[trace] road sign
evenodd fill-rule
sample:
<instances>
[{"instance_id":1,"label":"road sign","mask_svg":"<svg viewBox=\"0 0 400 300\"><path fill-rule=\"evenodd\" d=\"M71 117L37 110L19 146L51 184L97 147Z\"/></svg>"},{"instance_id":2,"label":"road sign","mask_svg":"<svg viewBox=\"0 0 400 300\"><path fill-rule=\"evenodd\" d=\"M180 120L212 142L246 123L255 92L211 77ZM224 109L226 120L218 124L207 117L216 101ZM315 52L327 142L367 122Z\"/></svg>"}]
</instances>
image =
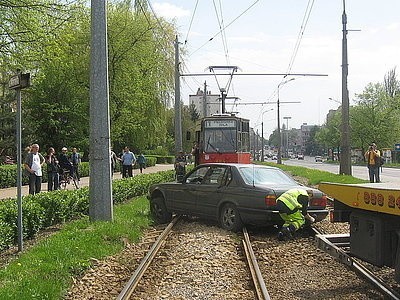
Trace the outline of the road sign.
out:
<instances>
[{"instance_id":1,"label":"road sign","mask_svg":"<svg viewBox=\"0 0 400 300\"><path fill-rule=\"evenodd\" d=\"M24 73L26 74L21 74L12 76L9 81L9 88L12 89L22 89L30 86L30 73Z\"/></svg>"},{"instance_id":2,"label":"road sign","mask_svg":"<svg viewBox=\"0 0 400 300\"><path fill-rule=\"evenodd\" d=\"M20 79L19 75L14 75L16 76L12 76L9 81L9 88L12 89L20 87Z\"/></svg>"},{"instance_id":3,"label":"road sign","mask_svg":"<svg viewBox=\"0 0 400 300\"><path fill-rule=\"evenodd\" d=\"M396 151L400 151L400 144L395 144L395 148L394 146L395 150Z\"/></svg>"}]
</instances>

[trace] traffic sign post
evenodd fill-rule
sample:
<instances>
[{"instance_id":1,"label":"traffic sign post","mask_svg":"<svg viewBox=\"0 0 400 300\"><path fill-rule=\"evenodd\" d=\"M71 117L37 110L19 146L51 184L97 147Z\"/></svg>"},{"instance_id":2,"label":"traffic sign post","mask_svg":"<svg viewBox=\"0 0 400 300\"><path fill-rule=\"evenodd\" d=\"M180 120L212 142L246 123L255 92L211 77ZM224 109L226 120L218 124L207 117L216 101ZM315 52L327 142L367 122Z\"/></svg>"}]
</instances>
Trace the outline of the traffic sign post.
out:
<instances>
[{"instance_id":1,"label":"traffic sign post","mask_svg":"<svg viewBox=\"0 0 400 300\"><path fill-rule=\"evenodd\" d=\"M9 88L15 90L16 92L17 112L16 117L17 121L16 128L17 164L17 203L18 209L17 223L18 237L18 250L21 251L23 250L23 233L22 210L22 173L21 169L22 163L21 146L22 126L21 128L22 121L21 102L21 89L25 88L30 86L30 73L23 74L17 69L17 75L12 76L9 81Z\"/></svg>"}]
</instances>

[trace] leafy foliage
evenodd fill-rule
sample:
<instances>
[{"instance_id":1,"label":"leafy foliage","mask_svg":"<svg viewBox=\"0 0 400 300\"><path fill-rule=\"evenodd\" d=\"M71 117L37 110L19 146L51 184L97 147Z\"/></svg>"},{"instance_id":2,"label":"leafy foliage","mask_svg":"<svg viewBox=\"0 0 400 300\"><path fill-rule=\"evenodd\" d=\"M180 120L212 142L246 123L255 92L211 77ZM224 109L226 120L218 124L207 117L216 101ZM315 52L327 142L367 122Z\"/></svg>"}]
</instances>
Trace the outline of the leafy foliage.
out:
<instances>
[{"instance_id":1,"label":"leafy foliage","mask_svg":"<svg viewBox=\"0 0 400 300\"><path fill-rule=\"evenodd\" d=\"M61 190L45 193L41 193L34 195L30 195L23 197L23 234L25 238L32 238L39 230L52 225L68 221L89 213L89 188L85 187L78 190ZM145 174L131 178L116 180L113 181L113 198L114 204L120 203L146 193L151 185L156 183L174 180L174 170L155 173L157 174ZM16 199L7 199L0 202L0 233L5 234L0 236L0 250L4 249L16 242L17 238L17 204Z\"/></svg>"}]
</instances>

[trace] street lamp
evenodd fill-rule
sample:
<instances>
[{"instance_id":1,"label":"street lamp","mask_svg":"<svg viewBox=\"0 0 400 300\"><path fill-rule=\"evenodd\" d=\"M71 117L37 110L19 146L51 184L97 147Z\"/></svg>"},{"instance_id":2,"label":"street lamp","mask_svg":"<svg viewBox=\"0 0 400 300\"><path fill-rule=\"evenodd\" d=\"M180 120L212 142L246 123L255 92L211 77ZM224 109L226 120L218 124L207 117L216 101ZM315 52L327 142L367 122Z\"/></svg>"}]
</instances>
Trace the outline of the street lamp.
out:
<instances>
[{"instance_id":1,"label":"street lamp","mask_svg":"<svg viewBox=\"0 0 400 300\"><path fill-rule=\"evenodd\" d=\"M262 156L261 161L264 162L264 136L263 127L264 129L263 121L263 117L265 113L273 110L273 108L270 109L265 111L262 114L261 131L261 142L262 152Z\"/></svg>"},{"instance_id":2,"label":"street lamp","mask_svg":"<svg viewBox=\"0 0 400 300\"><path fill-rule=\"evenodd\" d=\"M283 120L284 118L287 122L286 131L287 132L286 137L286 157L289 157L289 147L288 149L289 145L289 129L288 122L290 118L291 120L291 117L283 117Z\"/></svg>"},{"instance_id":3,"label":"street lamp","mask_svg":"<svg viewBox=\"0 0 400 300\"><path fill-rule=\"evenodd\" d=\"M278 95L277 104L277 110L278 128L278 151L277 162L278 164L282 164L282 157L281 152L282 144L282 140L280 126L280 107L279 90L281 86L291 81L295 80L295 78L291 78L291 79L281 82L278 86L277 91L277 97Z\"/></svg>"}]
</instances>

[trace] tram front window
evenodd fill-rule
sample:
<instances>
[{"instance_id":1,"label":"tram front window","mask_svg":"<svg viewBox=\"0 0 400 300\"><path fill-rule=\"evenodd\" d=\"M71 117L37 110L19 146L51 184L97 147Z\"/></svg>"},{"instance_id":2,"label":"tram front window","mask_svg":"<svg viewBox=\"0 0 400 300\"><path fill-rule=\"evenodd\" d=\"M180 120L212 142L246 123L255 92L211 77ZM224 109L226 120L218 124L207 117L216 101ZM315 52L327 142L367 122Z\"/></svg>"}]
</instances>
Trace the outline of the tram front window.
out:
<instances>
[{"instance_id":1,"label":"tram front window","mask_svg":"<svg viewBox=\"0 0 400 300\"><path fill-rule=\"evenodd\" d=\"M204 148L205 153L210 153L217 152L215 153L236 152L237 148L236 132L235 128L225 128L221 129L220 128L216 129L209 129L205 131Z\"/></svg>"}]
</instances>

